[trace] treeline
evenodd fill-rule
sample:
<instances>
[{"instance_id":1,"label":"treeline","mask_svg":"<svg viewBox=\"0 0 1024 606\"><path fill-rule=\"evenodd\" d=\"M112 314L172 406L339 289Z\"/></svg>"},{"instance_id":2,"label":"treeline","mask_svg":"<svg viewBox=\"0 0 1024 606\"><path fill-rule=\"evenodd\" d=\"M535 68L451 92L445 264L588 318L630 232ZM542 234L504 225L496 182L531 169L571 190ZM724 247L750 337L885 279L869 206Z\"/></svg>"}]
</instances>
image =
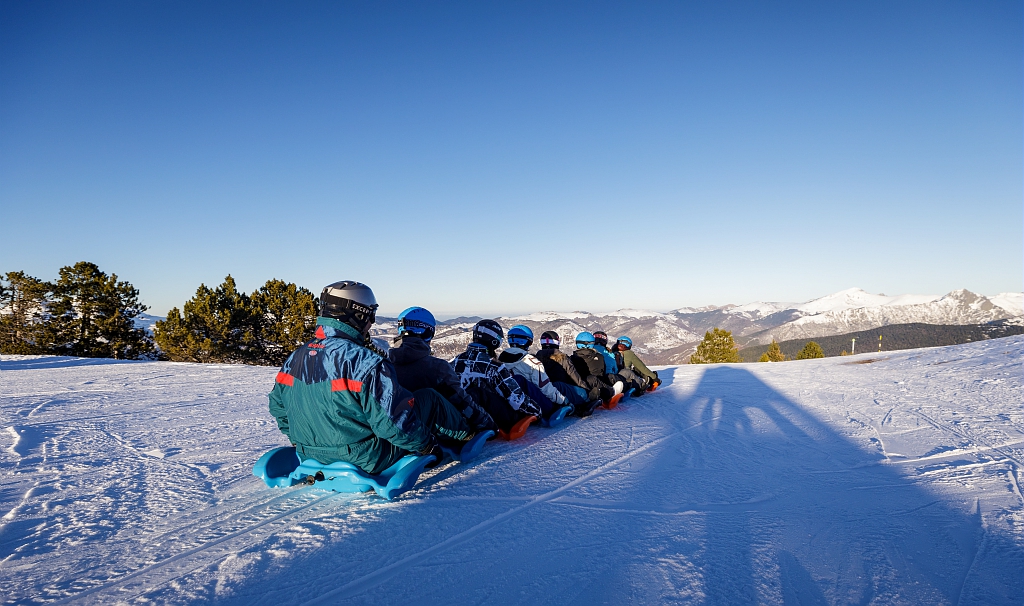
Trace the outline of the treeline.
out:
<instances>
[{"instance_id":1,"label":"treeline","mask_svg":"<svg viewBox=\"0 0 1024 606\"><path fill-rule=\"evenodd\" d=\"M142 359L155 357L155 348L152 340L144 329L136 327L134 320L148 308L139 301L139 292L128 282L119 280L116 274L108 275L91 262L81 262L61 268L57 282L47 282L18 271L8 272L0 277L0 354L43 354L122 359Z\"/></svg>"},{"instance_id":2,"label":"treeline","mask_svg":"<svg viewBox=\"0 0 1024 606\"><path fill-rule=\"evenodd\" d=\"M94 263L81 262L61 269L57 282L47 282L18 271L0 275L0 354L40 354L119 359L156 359L193 362L238 363L276 366L282 364L292 350L313 337L317 312L317 300L309 290L277 279L270 280L250 295L240 292L230 274L216 289L201 284L194 295L181 309L173 308L165 320L156 322L152 336L134 321L149 308L139 301L139 291L129 283L102 271Z\"/></svg>"},{"instance_id":3,"label":"treeline","mask_svg":"<svg viewBox=\"0 0 1024 606\"><path fill-rule=\"evenodd\" d=\"M876 329L832 336L814 338L826 357L840 356L850 353L870 353L879 351L879 335L883 352L917 348L956 345L995 338L1024 334L1024 326L1001 320L979 325L938 325L915 323L884 326ZM769 351L771 345L759 345L739 349L739 355L743 362L756 362ZM809 340L799 339L784 341L777 344L782 354L793 360ZM853 347L851 341L855 338L857 345Z\"/></svg>"},{"instance_id":4,"label":"treeline","mask_svg":"<svg viewBox=\"0 0 1024 606\"><path fill-rule=\"evenodd\" d=\"M173 361L227 363L280 366L294 349L313 338L318 308L317 298L308 289L273 278L250 295L238 291L234 280L229 274L222 284L212 289L203 284L197 290L195 296L184 304L181 310L172 308L164 321L156 322L154 330L155 339L163 358Z\"/></svg>"}]
</instances>

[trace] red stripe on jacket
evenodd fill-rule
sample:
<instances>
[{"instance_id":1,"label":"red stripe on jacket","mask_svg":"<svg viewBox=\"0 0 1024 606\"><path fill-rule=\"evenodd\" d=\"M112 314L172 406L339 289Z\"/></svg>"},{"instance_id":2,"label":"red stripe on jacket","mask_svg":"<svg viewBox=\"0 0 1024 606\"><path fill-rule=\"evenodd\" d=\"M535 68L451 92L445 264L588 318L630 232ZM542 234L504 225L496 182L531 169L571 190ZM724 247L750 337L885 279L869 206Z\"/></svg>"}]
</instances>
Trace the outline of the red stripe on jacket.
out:
<instances>
[{"instance_id":1,"label":"red stripe on jacket","mask_svg":"<svg viewBox=\"0 0 1024 606\"><path fill-rule=\"evenodd\" d=\"M294 377L288 374L283 372L279 372L276 377L276 381L277 383L289 386L293 386L294 382Z\"/></svg>"},{"instance_id":2,"label":"red stripe on jacket","mask_svg":"<svg viewBox=\"0 0 1024 606\"><path fill-rule=\"evenodd\" d=\"M357 393L361 391L362 387L362 382L342 378L331 380L331 387L332 391L349 391Z\"/></svg>"}]
</instances>

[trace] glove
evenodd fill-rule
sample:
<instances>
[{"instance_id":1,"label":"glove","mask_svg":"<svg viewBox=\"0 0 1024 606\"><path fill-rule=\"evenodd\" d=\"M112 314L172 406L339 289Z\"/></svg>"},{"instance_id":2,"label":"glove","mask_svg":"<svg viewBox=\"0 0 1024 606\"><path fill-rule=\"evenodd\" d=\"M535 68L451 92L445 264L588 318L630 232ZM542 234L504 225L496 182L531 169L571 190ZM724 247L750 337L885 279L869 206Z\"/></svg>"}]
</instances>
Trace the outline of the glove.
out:
<instances>
[{"instance_id":1,"label":"glove","mask_svg":"<svg viewBox=\"0 0 1024 606\"><path fill-rule=\"evenodd\" d=\"M437 466L442 462L445 457L445 454L440 445L435 442L431 448L420 453L420 455L432 455L436 458L431 462L425 465L425 468L429 469Z\"/></svg>"}]
</instances>

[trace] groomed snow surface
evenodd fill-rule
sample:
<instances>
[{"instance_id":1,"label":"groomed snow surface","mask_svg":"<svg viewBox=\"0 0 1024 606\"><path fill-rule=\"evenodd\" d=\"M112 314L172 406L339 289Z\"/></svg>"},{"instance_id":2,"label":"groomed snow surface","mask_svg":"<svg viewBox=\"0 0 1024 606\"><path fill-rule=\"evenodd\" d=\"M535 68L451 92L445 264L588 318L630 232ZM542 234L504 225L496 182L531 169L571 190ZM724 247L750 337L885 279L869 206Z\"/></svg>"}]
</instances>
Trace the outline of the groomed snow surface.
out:
<instances>
[{"instance_id":1,"label":"groomed snow surface","mask_svg":"<svg viewBox=\"0 0 1024 606\"><path fill-rule=\"evenodd\" d=\"M552 430L535 427L518 443L491 442L479 459L426 472L415 489L390 503L369 495L341 495L312 488L268 489L250 473L252 462L267 449L285 443L265 407L276 368L5 356L0 363L0 599L4 603L83 603L394 604L695 604L1019 604L1024 602L1024 411L1022 407L1024 336L959 346L776 364L684 366L660 371L667 383L657 392Z\"/></svg>"}]
</instances>

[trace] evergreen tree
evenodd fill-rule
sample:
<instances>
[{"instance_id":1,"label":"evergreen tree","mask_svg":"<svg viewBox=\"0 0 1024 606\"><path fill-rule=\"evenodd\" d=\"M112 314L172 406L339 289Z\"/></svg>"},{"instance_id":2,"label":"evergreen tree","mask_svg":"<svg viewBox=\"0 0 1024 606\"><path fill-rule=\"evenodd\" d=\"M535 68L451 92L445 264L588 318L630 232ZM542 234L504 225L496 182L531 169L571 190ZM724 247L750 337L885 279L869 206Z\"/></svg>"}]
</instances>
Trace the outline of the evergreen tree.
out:
<instances>
[{"instance_id":1,"label":"evergreen tree","mask_svg":"<svg viewBox=\"0 0 1024 606\"><path fill-rule=\"evenodd\" d=\"M233 277L228 274L223 284L212 290L203 284L197 289L195 296L184 304L182 311L172 307L165 320L155 323L155 338L164 355L172 361L229 363L258 363L260 359L260 350L257 338L258 326L258 317L254 315L250 298L237 290Z\"/></svg>"},{"instance_id":2,"label":"evergreen tree","mask_svg":"<svg viewBox=\"0 0 1024 606\"><path fill-rule=\"evenodd\" d=\"M795 359L799 360L806 359L823 358L825 357L824 352L820 345L813 341L809 341L797 355Z\"/></svg>"},{"instance_id":3,"label":"evergreen tree","mask_svg":"<svg viewBox=\"0 0 1024 606\"><path fill-rule=\"evenodd\" d=\"M44 326L51 353L89 357L103 357L119 359L136 359L153 354L153 343L144 329L135 327L134 319L148 308L138 300L139 292L127 281L118 281L116 274L106 275L94 263L80 262L72 266L60 268L59 279L53 287L53 301L50 307L50 319Z\"/></svg>"},{"instance_id":4,"label":"evergreen tree","mask_svg":"<svg viewBox=\"0 0 1024 606\"><path fill-rule=\"evenodd\" d=\"M767 351L760 357L759 362L778 362L785 361L785 356L782 352L777 342L773 339Z\"/></svg>"},{"instance_id":5,"label":"evergreen tree","mask_svg":"<svg viewBox=\"0 0 1024 606\"><path fill-rule=\"evenodd\" d=\"M53 285L19 271L6 273L0 280L0 353L9 354L37 354L46 353L48 348L44 331L53 289Z\"/></svg>"},{"instance_id":6,"label":"evergreen tree","mask_svg":"<svg viewBox=\"0 0 1024 606\"><path fill-rule=\"evenodd\" d=\"M280 366L294 349L313 338L316 325L317 307L316 299L312 292L295 284L276 279L272 279L251 295L253 314L258 318L257 333L260 351L259 362L266 365Z\"/></svg>"},{"instance_id":7,"label":"evergreen tree","mask_svg":"<svg viewBox=\"0 0 1024 606\"><path fill-rule=\"evenodd\" d=\"M737 363L741 361L735 342L730 331L723 330L716 327L706 333L704 338L698 346L696 352L692 354L689 360L691 364L726 363Z\"/></svg>"}]
</instances>

